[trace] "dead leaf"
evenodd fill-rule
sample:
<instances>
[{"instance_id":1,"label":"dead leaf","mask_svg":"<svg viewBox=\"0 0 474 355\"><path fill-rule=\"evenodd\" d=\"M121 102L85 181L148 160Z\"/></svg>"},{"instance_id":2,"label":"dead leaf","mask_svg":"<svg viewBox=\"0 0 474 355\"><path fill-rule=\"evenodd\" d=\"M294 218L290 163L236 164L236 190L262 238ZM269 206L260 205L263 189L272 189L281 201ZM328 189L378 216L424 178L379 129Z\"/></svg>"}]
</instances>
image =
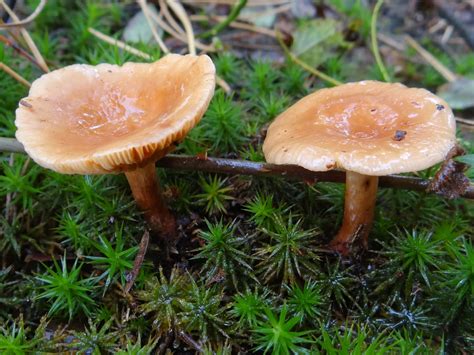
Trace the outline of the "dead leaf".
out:
<instances>
[{"instance_id":1,"label":"dead leaf","mask_svg":"<svg viewBox=\"0 0 474 355\"><path fill-rule=\"evenodd\" d=\"M337 21L330 19L317 19L303 22L297 29L293 35L294 40L291 48L291 52L309 65L316 67L323 63L329 58L334 57L334 53L341 47L349 48L350 44L344 40L342 32L342 25Z\"/></svg>"},{"instance_id":2,"label":"dead leaf","mask_svg":"<svg viewBox=\"0 0 474 355\"><path fill-rule=\"evenodd\" d=\"M445 100L454 109L458 109L460 110L469 108L474 106L474 80L469 79L465 78L460 78L454 81L443 85L438 89L437 94Z\"/></svg>"},{"instance_id":3,"label":"dead leaf","mask_svg":"<svg viewBox=\"0 0 474 355\"><path fill-rule=\"evenodd\" d=\"M137 43L141 42L144 43L151 43L154 41L152 32L147 21L143 11L139 11L131 18L124 29L123 38L126 42ZM147 4L149 11L157 15L159 15L155 7L151 4ZM162 28L156 27L157 31L161 38L163 33Z\"/></svg>"}]
</instances>

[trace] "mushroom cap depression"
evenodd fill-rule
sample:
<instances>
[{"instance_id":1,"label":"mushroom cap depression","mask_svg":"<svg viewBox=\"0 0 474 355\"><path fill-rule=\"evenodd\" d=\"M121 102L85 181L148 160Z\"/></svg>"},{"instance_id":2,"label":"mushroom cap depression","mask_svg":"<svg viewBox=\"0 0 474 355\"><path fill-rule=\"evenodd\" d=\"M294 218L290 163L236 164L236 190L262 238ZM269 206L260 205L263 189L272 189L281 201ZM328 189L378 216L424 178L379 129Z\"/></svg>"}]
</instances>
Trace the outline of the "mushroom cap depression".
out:
<instances>
[{"instance_id":1,"label":"mushroom cap depression","mask_svg":"<svg viewBox=\"0 0 474 355\"><path fill-rule=\"evenodd\" d=\"M326 89L322 89L305 97L277 117L269 127L263 147L266 162L278 164L296 164L313 171L325 171L340 168L362 174L375 176L422 170L442 161L455 143L455 120L452 112L445 101L424 89L408 88L401 84L392 84L373 81L363 81Z\"/></svg>"},{"instance_id":2,"label":"mushroom cap depression","mask_svg":"<svg viewBox=\"0 0 474 355\"><path fill-rule=\"evenodd\" d=\"M204 55L200 56L170 54L153 63L127 63L122 66L103 64L95 66L76 64L45 74L34 82L27 97L22 100L16 112L17 139L23 144L27 153L40 165L62 173L97 174L130 170L162 157L198 123L206 110L213 95L215 84L215 68L210 58Z\"/></svg>"}]
</instances>

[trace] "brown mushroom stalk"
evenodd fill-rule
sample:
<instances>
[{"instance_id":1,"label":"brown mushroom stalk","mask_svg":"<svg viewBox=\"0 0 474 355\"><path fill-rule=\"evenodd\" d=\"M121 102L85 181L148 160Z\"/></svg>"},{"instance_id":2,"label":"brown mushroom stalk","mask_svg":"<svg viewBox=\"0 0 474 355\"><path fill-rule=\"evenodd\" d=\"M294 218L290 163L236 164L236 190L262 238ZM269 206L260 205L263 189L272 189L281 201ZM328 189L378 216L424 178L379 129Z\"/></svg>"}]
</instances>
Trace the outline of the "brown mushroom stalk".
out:
<instances>
[{"instance_id":1,"label":"brown mushroom stalk","mask_svg":"<svg viewBox=\"0 0 474 355\"><path fill-rule=\"evenodd\" d=\"M347 255L351 250L350 245L359 240L366 249L368 245L368 238L373 222L376 199L376 195L378 187L378 177L365 175L354 172L346 171L346 184L344 214L342 226L336 236L331 242L331 248L343 255Z\"/></svg>"},{"instance_id":2,"label":"brown mushroom stalk","mask_svg":"<svg viewBox=\"0 0 474 355\"><path fill-rule=\"evenodd\" d=\"M125 172L126 177L129 183L134 198L138 206L144 213L146 219L151 229L156 232L160 232L165 240L174 240L176 235L176 222L174 217L169 210L166 204L160 188L154 162L131 171Z\"/></svg>"}]
</instances>

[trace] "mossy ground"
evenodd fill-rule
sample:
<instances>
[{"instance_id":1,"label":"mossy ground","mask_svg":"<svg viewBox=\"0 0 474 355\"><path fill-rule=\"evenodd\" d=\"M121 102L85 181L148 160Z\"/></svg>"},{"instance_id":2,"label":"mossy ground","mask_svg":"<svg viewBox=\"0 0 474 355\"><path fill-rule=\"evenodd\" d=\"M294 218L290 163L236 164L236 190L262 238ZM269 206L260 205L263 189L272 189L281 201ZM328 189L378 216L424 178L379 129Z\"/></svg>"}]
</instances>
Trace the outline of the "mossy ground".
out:
<instances>
[{"instance_id":1,"label":"mossy ground","mask_svg":"<svg viewBox=\"0 0 474 355\"><path fill-rule=\"evenodd\" d=\"M21 155L0 154L0 182L0 353L58 352L68 349L98 353L116 352L138 354L156 351L220 353L265 351L327 353L422 353L474 351L474 292L473 203L461 199L450 201L428 194L402 190L382 189L378 194L376 217L368 252L348 261L324 251L326 244L335 233L343 215L343 185L324 183L315 184L271 178L159 171L164 190L179 221L181 240L170 260L165 260L153 239L131 294L123 291L145 224L133 201L124 176L65 176L43 169ZM325 85L289 61L281 64L249 59L225 51L213 56L219 75L233 87L233 96L218 90L205 117L178 149L178 153L195 154L207 151L208 155L262 161L261 145L266 125L281 111L309 92ZM143 61L98 40L87 31L88 26L117 36L136 7L112 2L51 0L30 31L52 69L76 62L85 63ZM14 137L14 111L28 90L5 74L0 72L0 136ZM416 62L408 62L395 80L433 89L443 81L437 73ZM0 59L32 81L42 73L9 47L0 47ZM341 81L352 81L350 54L340 54L321 68ZM453 64L448 56L435 51L441 60L464 74L473 72L472 56L461 54ZM367 79L380 79L380 74L373 64L358 68ZM158 47L142 44L137 47L158 58ZM460 137L460 143L472 154L474 146ZM419 173L424 177L433 176L434 169ZM344 15L364 18L364 11ZM26 1L33 8L38 1Z\"/></svg>"}]
</instances>

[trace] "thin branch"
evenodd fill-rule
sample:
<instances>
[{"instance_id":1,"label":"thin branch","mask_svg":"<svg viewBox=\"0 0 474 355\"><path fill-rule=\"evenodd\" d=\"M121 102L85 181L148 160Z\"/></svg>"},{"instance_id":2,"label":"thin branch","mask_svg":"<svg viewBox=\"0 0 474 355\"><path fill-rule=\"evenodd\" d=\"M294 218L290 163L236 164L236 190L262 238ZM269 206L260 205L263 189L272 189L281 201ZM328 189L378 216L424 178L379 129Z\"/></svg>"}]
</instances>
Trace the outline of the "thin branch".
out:
<instances>
[{"instance_id":1,"label":"thin branch","mask_svg":"<svg viewBox=\"0 0 474 355\"><path fill-rule=\"evenodd\" d=\"M238 16L247 3L247 0L239 0L239 2L234 5L231 10L229 14L225 20L219 23L209 30L199 34L199 37L204 38L212 37L215 36L221 31L232 23Z\"/></svg>"},{"instance_id":2,"label":"thin branch","mask_svg":"<svg viewBox=\"0 0 474 355\"><path fill-rule=\"evenodd\" d=\"M345 183L345 172L335 170L324 172L314 172L299 166L293 165L277 165L265 163L259 163L241 160L214 158L209 157L205 159L189 156L174 155L170 154L157 162L157 166L172 169L176 169L188 171L202 171L214 173L235 174L263 176L276 176L302 180L324 182ZM405 189L419 191L425 191L430 181L416 177L396 175L379 176L379 186L387 188ZM471 186L462 197L474 200L474 187Z\"/></svg>"},{"instance_id":3,"label":"thin branch","mask_svg":"<svg viewBox=\"0 0 474 355\"><path fill-rule=\"evenodd\" d=\"M197 171L224 174L240 175L272 176L309 181L324 182L345 183L345 172L335 170L324 172L314 172L295 165L278 165L240 160L208 157L204 159L200 157L169 154L157 162L157 167L187 171ZM412 176L390 175L379 177L379 187L389 188L404 189L419 191L425 191L431 181ZM25 152L19 148L19 144L15 139L3 138L0 141L0 151L7 152ZM470 186L462 197L469 199L474 199L474 187ZM14 149L8 148L13 145Z\"/></svg>"},{"instance_id":4,"label":"thin branch","mask_svg":"<svg viewBox=\"0 0 474 355\"><path fill-rule=\"evenodd\" d=\"M158 44L163 53L167 54L170 52L166 45L165 44L156 30L154 23L152 21L151 14L150 16L150 11L146 2L146 0L137 0L137 1L141 8L143 13L144 14L149 27L150 27L152 34L155 40Z\"/></svg>"},{"instance_id":5,"label":"thin branch","mask_svg":"<svg viewBox=\"0 0 474 355\"><path fill-rule=\"evenodd\" d=\"M99 31L92 28L88 28L88 31L95 36L103 41L112 45L116 46L121 49L132 54L147 60L152 60L152 56L133 47L119 40L109 36Z\"/></svg>"},{"instance_id":6,"label":"thin branch","mask_svg":"<svg viewBox=\"0 0 474 355\"><path fill-rule=\"evenodd\" d=\"M420 45L410 36L406 34L405 38L406 42L416 50L423 58L427 62L440 74L449 82L454 82L457 78L456 74L454 73L444 65L431 54Z\"/></svg>"},{"instance_id":7,"label":"thin branch","mask_svg":"<svg viewBox=\"0 0 474 355\"><path fill-rule=\"evenodd\" d=\"M23 28L20 28L20 32L31 51L36 60L44 72L49 72L49 69L44 59L27 30ZM5 0L0 0L0 3L11 18L15 23L19 22L19 19L9 6L3 1Z\"/></svg>"},{"instance_id":8,"label":"thin branch","mask_svg":"<svg viewBox=\"0 0 474 355\"><path fill-rule=\"evenodd\" d=\"M371 21L371 40L372 50L378 67L382 75L385 82L390 82L391 80L387 70L384 65L379 51L377 39L377 22L378 14L382 5L384 0L378 0L374 8Z\"/></svg>"},{"instance_id":9,"label":"thin branch","mask_svg":"<svg viewBox=\"0 0 474 355\"><path fill-rule=\"evenodd\" d=\"M474 119L466 119L458 117L455 117L456 122L460 122L459 123L471 126L474 126Z\"/></svg>"},{"instance_id":10,"label":"thin branch","mask_svg":"<svg viewBox=\"0 0 474 355\"><path fill-rule=\"evenodd\" d=\"M32 22L41 12L46 4L46 0L40 0L40 2L34 11L26 18L20 21L18 21L14 23L4 23L0 24L0 29L11 28L15 27L24 26ZM3 0L0 1L3 3Z\"/></svg>"},{"instance_id":11,"label":"thin branch","mask_svg":"<svg viewBox=\"0 0 474 355\"><path fill-rule=\"evenodd\" d=\"M2 62L0 62L0 70L6 71L5 72L16 80L23 85L29 88L31 85L26 79L19 74L17 73L11 68L7 65Z\"/></svg>"},{"instance_id":12,"label":"thin branch","mask_svg":"<svg viewBox=\"0 0 474 355\"><path fill-rule=\"evenodd\" d=\"M321 79L326 81L335 86L343 84L342 83L322 72L312 67L294 55L284 43L280 32L276 31L277 40L287 56L295 63L315 76Z\"/></svg>"},{"instance_id":13,"label":"thin branch","mask_svg":"<svg viewBox=\"0 0 474 355\"><path fill-rule=\"evenodd\" d=\"M4 43L10 47L19 54L24 57L40 69L42 70L41 66L39 64L33 56L32 56L26 51L18 44L10 39L2 35L0 35L0 41Z\"/></svg>"}]
</instances>

